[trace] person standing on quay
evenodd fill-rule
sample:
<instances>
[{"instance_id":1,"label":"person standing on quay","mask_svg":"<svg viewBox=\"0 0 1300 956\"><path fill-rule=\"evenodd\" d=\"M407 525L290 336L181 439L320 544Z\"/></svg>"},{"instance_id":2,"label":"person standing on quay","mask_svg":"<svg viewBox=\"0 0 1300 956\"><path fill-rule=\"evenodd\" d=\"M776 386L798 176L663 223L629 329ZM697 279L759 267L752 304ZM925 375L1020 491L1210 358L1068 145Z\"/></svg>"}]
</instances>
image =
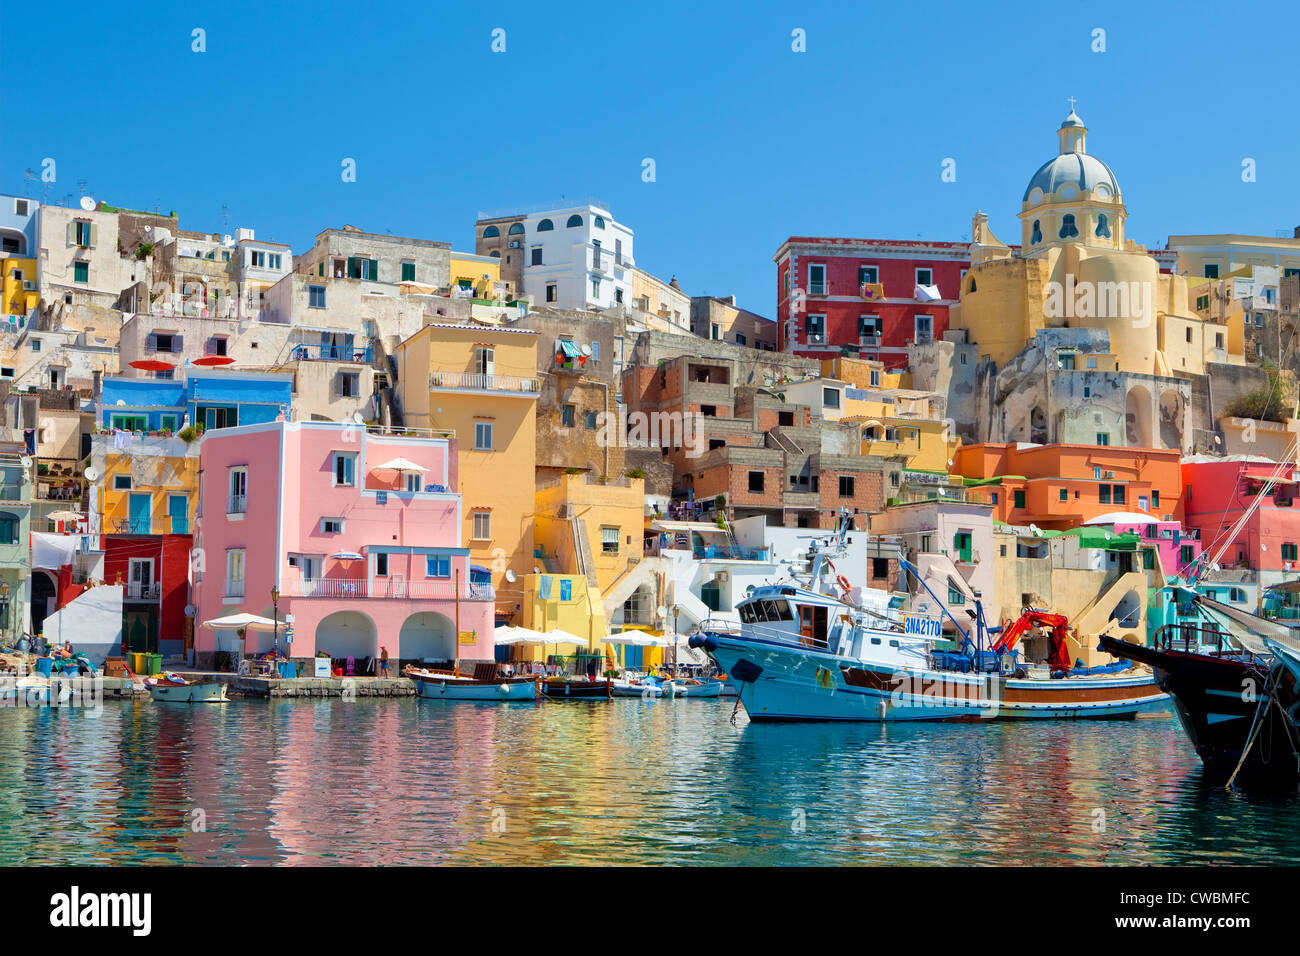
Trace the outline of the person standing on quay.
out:
<instances>
[{"instance_id":1,"label":"person standing on quay","mask_svg":"<svg viewBox=\"0 0 1300 956\"><path fill-rule=\"evenodd\" d=\"M379 671L379 677L382 679L388 677L388 665L389 655L386 647L381 646L381 650L379 662L380 666Z\"/></svg>"}]
</instances>

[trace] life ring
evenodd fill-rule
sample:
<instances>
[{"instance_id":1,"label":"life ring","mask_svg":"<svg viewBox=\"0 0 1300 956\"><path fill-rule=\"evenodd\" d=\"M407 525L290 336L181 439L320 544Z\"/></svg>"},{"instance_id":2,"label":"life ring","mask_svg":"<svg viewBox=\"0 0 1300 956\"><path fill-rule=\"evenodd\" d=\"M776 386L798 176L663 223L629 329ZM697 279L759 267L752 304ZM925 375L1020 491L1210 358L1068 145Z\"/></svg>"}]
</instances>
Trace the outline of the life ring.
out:
<instances>
[{"instance_id":1,"label":"life ring","mask_svg":"<svg viewBox=\"0 0 1300 956\"><path fill-rule=\"evenodd\" d=\"M851 586L847 578L842 574L837 577L837 582L842 589L846 592L848 592L852 590Z\"/></svg>"}]
</instances>

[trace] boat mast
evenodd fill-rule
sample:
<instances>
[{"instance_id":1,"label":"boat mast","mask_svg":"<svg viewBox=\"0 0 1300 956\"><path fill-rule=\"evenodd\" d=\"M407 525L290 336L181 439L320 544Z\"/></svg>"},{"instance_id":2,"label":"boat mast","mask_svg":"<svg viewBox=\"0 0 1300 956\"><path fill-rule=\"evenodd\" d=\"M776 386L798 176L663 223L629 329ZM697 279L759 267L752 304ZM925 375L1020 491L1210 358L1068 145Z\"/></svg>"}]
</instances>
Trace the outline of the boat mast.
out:
<instances>
[{"instance_id":1,"label":"boat mast","mask_svg":"<svg viewBox=\"0 0 1300 956\"><path fill-rule=\"evenodd\" d=\"M454 652L454 663L453 672L459 674L459 577L460 573L458 567L455 572L454 587L455 615Z\"/></svg>"}]
</instances>

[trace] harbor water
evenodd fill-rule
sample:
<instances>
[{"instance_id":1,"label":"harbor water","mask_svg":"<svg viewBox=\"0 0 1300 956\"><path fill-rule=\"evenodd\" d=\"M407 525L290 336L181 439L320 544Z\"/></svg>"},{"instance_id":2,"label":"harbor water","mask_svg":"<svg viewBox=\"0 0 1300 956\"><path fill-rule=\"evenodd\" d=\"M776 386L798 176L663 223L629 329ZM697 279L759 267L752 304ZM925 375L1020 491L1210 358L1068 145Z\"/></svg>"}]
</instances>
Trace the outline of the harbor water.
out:
<instances>
[{"instance_id":1,"label":"harbor water","mask_svg":"<svg viewBox=\"0 0 1300 956\"><path fill-rule=\"evenodd\" d=\"M746 864L773 865L934 864L1294 864L1300 862L1296 797L1257 797L1208 787L1178 723L1165 712L1130 721L921 725L751 725L741 716L731 725L732 701L629 701L515 705L366 699L237 701L225 705L189 706L107 701L101 711L0 707L0 864Z\"/></svg>"}]
</instances>

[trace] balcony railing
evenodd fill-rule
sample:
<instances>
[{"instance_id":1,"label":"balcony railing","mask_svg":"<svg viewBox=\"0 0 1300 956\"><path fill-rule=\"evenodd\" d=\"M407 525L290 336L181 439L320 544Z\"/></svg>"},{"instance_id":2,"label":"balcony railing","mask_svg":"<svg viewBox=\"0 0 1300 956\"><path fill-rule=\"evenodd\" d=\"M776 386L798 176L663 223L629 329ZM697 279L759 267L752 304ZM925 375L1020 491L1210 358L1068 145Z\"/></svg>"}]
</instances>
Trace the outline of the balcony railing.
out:
<instances>
[{"instance_id":1,"label":"balcony railing","mask_svg":"<svg viewBox=\"0 0 1300 956\"><path fill-rule=\"evenodd\" d=\"M246 513L246 506L247 500L246 495L228 495L227 513L229 515Z\"/></svg>"},{"instance_id":2,"label":"balcony railing","mask_svg":"<svg viewBox=\"0 0 1300 956\"><path fill-rule=\"evenodd\" d=\"M132 581L127 583L125 596L127 600L142 601L155 601L160 599L160 583L145 583Z\"/></svg>"},{"instance_id":3,"label":"balcony railing","mask_svg":"<svg viewBox=\"0 0 1300 956\"><path fill-rule=\"evenodd\" d=\"M770 561L770 551L766 548L750 548L727 545L703 545L693 547L693 556L697 559L764 561Z\"/></svg>"},{"instance_id":4,"label":"balcony railing","mask_svg":"<svg viewBox=\"0 0 1300 956\"><path fill-rule=\"evenodd\" d=\"M867 335L859 335L859 345L863 347L876 348L880 347L880 335L876 334Z\"/></svg>"},{"instance_id":5,"label":"balcony railing","mask_svg":"<svg viewBox=\"0 0 1300 956\"><path fill-rule=\"evenodd\" d=\"M298 344L293 347L290 356L290 360L312 360L335 361L367 364L371 362L372 352L369 347L362 348L347 346L328 346L317 344Z\"/></svg>"},{"instance_id":6,"label":"balcony railing","mask_svg":"<svg viewBox=\"0 0 1300 956\"><path fill-rule=\"evenodd\" d=\"M435 388L509 392L535 394L540 392L540 380L536 378L479 373L440 371L431 374L430 387Z\"/></svg>"},{"instance_id":7,"label":"balcony railing","mask_svg":"<svg viewBox=\"0 0 1300 956\"><path fill-rule=\"evenodd\" d=\"M448 580L424 580L412 581L396 578L320 578L288 583L285 589L286 596L307 598L382 599L432 599L453 600L457 597L455 582ZM495 601L495 593L493 586L461 581L459 599L471 601Z\"/></svg>"}]
</instances>

